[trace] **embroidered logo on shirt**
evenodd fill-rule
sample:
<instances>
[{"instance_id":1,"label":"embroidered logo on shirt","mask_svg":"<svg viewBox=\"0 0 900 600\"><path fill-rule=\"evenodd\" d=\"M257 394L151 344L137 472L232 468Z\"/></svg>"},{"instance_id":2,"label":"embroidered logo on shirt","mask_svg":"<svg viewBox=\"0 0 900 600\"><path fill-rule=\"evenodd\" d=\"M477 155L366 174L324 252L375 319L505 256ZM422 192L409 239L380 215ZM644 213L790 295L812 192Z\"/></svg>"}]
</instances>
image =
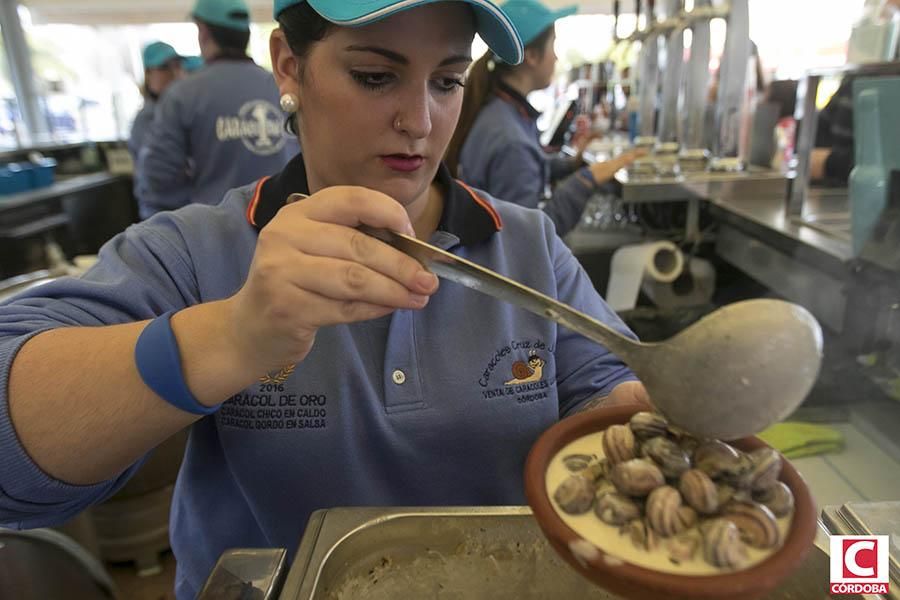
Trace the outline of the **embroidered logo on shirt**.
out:
<instances>
[{"instance_id":1,"label":"embroidered logo on shirt","mask_svg":"<svg viewBox=\"0 0 900 600\"><path fill-rule=\"evenodd\" d=\"M283 119L278 109L272 104L264 100L254 100L244 104L236 116L219 116L216 123L216 136L219 141L241 140L247 149L257 155L266 156L277 153L286 145L287 137L283 130Z\"/></svg>"},{"instance_id":2,"label":"embroidered logo on shirt","mask_svg":"<svg viewBox=\"0 0 900 600\"><path fill-rule=\"evenodd\" d=\"M514 399L519 405L547 399L551 393L548 389L557 384L548 363L555 349L538 340L513 340L508 344L496 350L478 380L478 384L483 388L481 393L484 400Z\"/></svg>"},{"instance_id":3,"label":"embroidered logo on shirt","mask_svg":"<svg viewBox=\"0 0 900 600\"><path fill-rule=\"evenodd\" d=\"M259 383L231 397L225 401L216 418L223 427L248 430L273 430L278 431L323 429L327 428L328 406L327 394L299 393L296 382L287 383L296 370L296 365L289 365L277 372L268 374L258 379Z\"/></svg>"}]
</instances>

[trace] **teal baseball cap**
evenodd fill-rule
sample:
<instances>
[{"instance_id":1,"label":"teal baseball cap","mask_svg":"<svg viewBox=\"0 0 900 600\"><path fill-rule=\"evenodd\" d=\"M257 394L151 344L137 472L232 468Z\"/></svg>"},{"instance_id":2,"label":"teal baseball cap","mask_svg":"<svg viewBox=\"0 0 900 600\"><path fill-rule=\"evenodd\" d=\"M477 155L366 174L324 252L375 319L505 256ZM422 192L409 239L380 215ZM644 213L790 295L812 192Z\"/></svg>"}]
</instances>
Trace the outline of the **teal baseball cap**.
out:
<instances>
[{"instance_id":1,"label":"teal baseball cap","mask_svg":"<svg viewBox=\"0 0 900 600\"><path fill-rule=\"evenodd\" d=\"M388 17L399 12L424 5L445 0L274 0L274 15L276 19L286 9L305 1L323 18L337 25L352 27L363 26ZM494 53L508 63L517 64L522 61L524 54L522 41L511 20L497 4L489 0L457 0L471 5L475 11L477 32Z\"/></svg>"},{"instance_id":2,"label":"teal baseball cap","mask_svg":"<svg viewBox=\"0 0 900 600\"><path fill-rule=\"evenodd\" d=\"M578 7L573 5L556 10L551 10L537 0L509 0L500 7L506 13L518 31L524 45L528 45L544 31L561 18L573 15L577 12Z\"/></svg>"},{"instance_id":3,"label":"teal baseball cap","mask_svg":"<svg viewBox=\"0 0 900 600\"><path fill-rule=\"evenodd\" d=\"M185 70L189 72L193 72L198 70L204 66L204 59L200 56L187 56L183 58L183 66Z\"/></svg>"},{"instance_id":4,"label":"teal baseball cap","mask_svg":"<svg viewBox=\"0 0 900 600\"><path fill-rule=\"evenodd\" d=\"M181 57L171 45L158 41L149 44L143 49L142 58L143 65L145 69L159 68L165 65L169 60Z\"/></svg>"},{"instance_id":5,"label":"teal baseball cap","mask_svg":"<svg viewBox=\"0 0 900 600\"><path fill-rule=\"evenodd\" d=\"M248 31L250 26L249 11L247 4L242 0L196 0L191 16L195 19L214 25L242 31Z\"/></svg>"}]
</instances>

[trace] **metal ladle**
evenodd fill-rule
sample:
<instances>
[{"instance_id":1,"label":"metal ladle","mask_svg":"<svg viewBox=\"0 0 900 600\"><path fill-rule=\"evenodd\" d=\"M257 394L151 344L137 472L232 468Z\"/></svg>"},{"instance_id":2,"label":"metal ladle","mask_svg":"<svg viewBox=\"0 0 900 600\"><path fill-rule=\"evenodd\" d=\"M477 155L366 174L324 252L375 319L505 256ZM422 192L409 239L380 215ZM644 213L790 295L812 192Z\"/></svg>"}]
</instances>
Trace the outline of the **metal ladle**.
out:
<instances>
[{"instance_id":1,"label":"metal ladle","mask_svg":"<svg viewBox=\"0 0 900 600\"><path fill-rule=\"evenodd\" d=\"M417 260L438 276L516 305L568 328L606 347L631 367L647 389L653 404L671 423L697 436L730 440L752 435L785 418L801 404L817 378L822 358L822 331L816 319L803 307L779 300L759 299L734 303L712 313L668 340L658 343L641 343L626 337L597 320L537 291L464 259L412 237L388 231L362 227L365 232L378 238Z\"/></svg>"}]
</instances>

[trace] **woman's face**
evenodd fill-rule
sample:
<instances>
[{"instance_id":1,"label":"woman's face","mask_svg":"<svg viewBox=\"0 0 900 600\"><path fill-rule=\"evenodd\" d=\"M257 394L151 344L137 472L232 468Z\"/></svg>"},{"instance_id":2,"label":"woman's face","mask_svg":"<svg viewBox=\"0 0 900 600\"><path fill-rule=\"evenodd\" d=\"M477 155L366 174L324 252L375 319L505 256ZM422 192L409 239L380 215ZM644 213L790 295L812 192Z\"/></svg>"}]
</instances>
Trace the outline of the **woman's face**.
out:
<instances>
[{"instance_id":1,"label":"woman's face","mask_svg":"<svg viewBox=\"0 0 900 600\"><path fill-rule=\"evenodd\" d=\"M548 87L552 83L557 60L557 56L555 52L555 44L556 36L554 30L549 36L543 49L542 55L536 65L536 89L543 89Z\"/></svg>"},{"instance_id":2,"label":"woman's face","mask_svg":"<svg viewBox=\"0 0 900 600\"><path fill-rule=\"evenodd\" d=\"M170 62L163 66L158 68L153 68L145 70L145 84L149 91L158 96L162 94L172 82L179 78L181 71L180 67L174 64L174 62Z\"/></svg>"},{"instance_id":3,"label":"woman's face","mask_svg":"<svg viewBox=\"0 0 900 600\"><path fill-rule=\"evenodd\" d=\"M446 2L411 9L362 28L333 27L319 43L314 43L300 63L301 74L293 81L278 80L281 92L292 91L299 97L299 126L301 143L311 188L338 185L360 185L383 192L407 206L427 193L457 123L463 97L462 82L471 58L474 24L471 10L457 2Z\"/></svg>"}]
</instances>

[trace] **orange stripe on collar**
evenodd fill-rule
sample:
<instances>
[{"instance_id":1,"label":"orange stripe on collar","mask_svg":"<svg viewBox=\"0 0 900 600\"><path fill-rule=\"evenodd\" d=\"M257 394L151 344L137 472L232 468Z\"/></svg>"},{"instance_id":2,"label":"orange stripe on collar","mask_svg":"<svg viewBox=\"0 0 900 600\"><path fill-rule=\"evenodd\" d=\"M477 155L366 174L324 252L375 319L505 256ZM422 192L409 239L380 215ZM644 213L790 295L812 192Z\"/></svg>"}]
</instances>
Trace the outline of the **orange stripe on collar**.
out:
<instances>
[{"instance_id":1,"label":"orange stripe on collar","mask_svg":"<svg viewBox=\"0 0 900 600\"><path fill-rule=\"evenodd\" d=\"M257 206L258 206L261 194L262 186L271 177L267 176L259 180L255 189L254 195L248 206L246 214L246 218L249 224L256 226L257 224L255 219Z\"/></svg>"},{"instance_id":2,"label":"orange stripe on collar","mask_svg":"<svg viewBox=\"0 0 900 600\"><path fill-rule=\"evenodd\" d=\"M480 197L467 185L457 178L456 182L471 195L475 202L485 210L489 214L493 221L496 229L498 231L502 230L503 226L501 218L492 205Z\"/></svg>"}]
</instances>

